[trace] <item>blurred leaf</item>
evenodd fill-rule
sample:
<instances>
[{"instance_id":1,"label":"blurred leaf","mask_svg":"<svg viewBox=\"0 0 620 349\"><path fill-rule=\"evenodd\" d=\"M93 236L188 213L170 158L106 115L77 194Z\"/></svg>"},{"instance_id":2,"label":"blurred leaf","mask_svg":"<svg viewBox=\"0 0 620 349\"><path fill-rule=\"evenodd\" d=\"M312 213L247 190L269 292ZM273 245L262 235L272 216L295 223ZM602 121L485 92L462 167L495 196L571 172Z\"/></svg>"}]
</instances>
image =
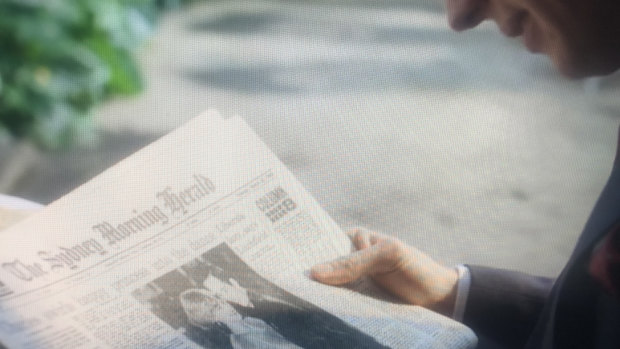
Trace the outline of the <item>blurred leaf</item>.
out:
<instances>
[{"instance_id":1,"label":"blurred leaf","mask_svg":"<svg viewBox=\"0 0 620 349\"><path fill-rule=\"evenodd\" d=\"M68 145L80 134L89 123L92 108L111 95L137 93L144 87L138 66L132 56L132 51L151 34L159 9L189 1L182 0L0 0L0 134L9 134L15 137L28 137L43 147L54 148Z\"/></svg>"},{"instance_id":2,"label":"blurred leaf","mask_svg":"<svg viewBox=\"0 0 620 349\"><path fill-rule=\"evenodd\" d=\"M108 83L108 90L111 93L126 94L138 93L142 88L142 80L138 69L130 53L123 49L115 47L104 37L100 36L89 40L88 39L87 44L109 68L111 74Z\"/></svg>"}]
</instances>

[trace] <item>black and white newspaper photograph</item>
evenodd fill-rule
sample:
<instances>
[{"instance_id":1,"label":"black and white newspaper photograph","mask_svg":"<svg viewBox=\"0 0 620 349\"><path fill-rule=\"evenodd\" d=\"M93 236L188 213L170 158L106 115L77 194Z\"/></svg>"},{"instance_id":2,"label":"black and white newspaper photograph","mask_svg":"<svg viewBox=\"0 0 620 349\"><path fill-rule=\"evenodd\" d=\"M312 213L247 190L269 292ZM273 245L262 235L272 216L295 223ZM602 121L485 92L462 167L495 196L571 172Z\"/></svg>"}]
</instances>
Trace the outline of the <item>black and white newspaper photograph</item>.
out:
<instances>
[{"instance_id":1,"label":"black and white newspaper photograph","mask_svg":"<svg viewBox=\"0 0 620 349\"><path fill-rule=\"evenodd\" d=\"M221 243L194 259L134 290L131 295L158 317L179 333L205 348L340 348L344 347L367 348L387 348L372 337L335 316L277 286L259 275L248 265L242 261L226 243Z\"/></svg>"}]
</instances>

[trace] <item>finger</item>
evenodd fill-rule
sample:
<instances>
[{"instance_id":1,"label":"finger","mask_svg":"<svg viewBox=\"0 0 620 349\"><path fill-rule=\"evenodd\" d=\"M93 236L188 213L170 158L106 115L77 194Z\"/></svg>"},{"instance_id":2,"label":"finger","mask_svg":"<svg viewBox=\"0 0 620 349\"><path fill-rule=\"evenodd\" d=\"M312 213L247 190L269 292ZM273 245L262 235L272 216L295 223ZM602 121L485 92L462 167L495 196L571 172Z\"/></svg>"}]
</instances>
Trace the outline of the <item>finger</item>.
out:
<instances>
[{"instance_id":1,"label":"finger","mask_svg":"<svg viewBox=\"0 0 620 349\"><path fill-rule=\"evenodd\" d=\"M356 228L351 230L347 231L347 234L351 240L355 243L355 238L360 234L365 236L364 241L369 245L374 245L381 242L392 239L392 238L386 235L373 231L363 228Z\"/></svg>"},{"instance_id":2,"label":"finger","mask_svg":"<svg viewBox=\"0 0 620 349\"><path fill-rule=\"evenodd\" d=\"M370 237L371 234L368 232L359 230L352 238L353 244L355 245L356 249L360 250L368 248L371 246Z\"/></svg>"},{"instance_id":3,"label":"finger","mask_svg":"<svg viewBox=\"0 0 620 349\"><path fill-rule=\"evenodd\" d=\"M369 243L374 245L382 241L386 240L386 237L383 235L378 233L374 233L370 235L368 239L369 239Z\"/></svg>"},{"instance_id":4,"label":"finger","mask_svg":"<svg viewBox=\"0 0 620 349\"><path fill-rule=\"evenodd\" d=\"M358 234L360 232L364 231L363 230L362 228L354 228L345 232L345 233L352 241L356 234Z\"/></svg>"},{"instance_id":5,"label":"finger","mask_svg":"<svg viewBox=\"0 0 620 349\"><path fill-rule=\"evenodd\" d=\"M331 285L341 285L355 281L363 276L372 274L380 268L381 259L380 250L377 246L358 251L351 254L327 263L321 264L316 266L311 269L311 276L316 280L323 283Z\"/></svg>"},{"instance_id":6,"label":"finger","mask_svg":"<svg viewBox=\"0 0 620 349\"><path fill-rule=\"evenodd\" d=\"M348 231L347 230L347 234L354 244L357 249L359 250L367 248L384 240L385 240L385 236L381 234L374 232L364 228L355 228Z\"/></svg>"}]
</instances>

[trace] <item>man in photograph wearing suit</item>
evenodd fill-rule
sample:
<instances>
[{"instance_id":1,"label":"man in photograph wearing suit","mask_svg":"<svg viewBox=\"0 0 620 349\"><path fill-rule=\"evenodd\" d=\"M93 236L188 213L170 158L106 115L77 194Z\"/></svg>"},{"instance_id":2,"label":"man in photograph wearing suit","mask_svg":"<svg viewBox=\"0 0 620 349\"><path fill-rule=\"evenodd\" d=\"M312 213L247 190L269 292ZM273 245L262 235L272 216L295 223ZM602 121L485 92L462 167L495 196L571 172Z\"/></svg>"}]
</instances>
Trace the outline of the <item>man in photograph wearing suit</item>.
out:
<instances>
[{"instance_id":1,"label":"man in photograph wearing suit","mask_svg":"<svg viewBox=\"0 0 620 349\"><path fill-rule=\"evenodd\" d=\"M226 282L213 275L209 275L203 282L203 287L216 297L226 302L245 318L249 317L259 319L263 321L289 341L303 348L313 348L320 349L349 347L354 348L383 349L388 348L379 343L372 337L358 330L332 315L317 308L313 309L302 305L297 305L265 294L261 294L244 288L235 280L230 277Z\"/></svg>"},{"instance_id":2,"label":"man in photograph wearing suit","mask_svg":"<svg viewBox=\"0 0 620 349\"><path fill-rule=\"evenodd\" d=\"M380 285L406 302L423 306L462 321L482 337L508 348L620 348L620 161L617 157L609 179L595 206L566 266L555 280L510 271L471 265L449 268L437 263L420 251L395 239L359 229L350 233L357 251L341 259L316 266L312 270L312 277L321 282L334 285L345 284L363 276L370 276ZM620 1L614 0L445 0L451 28L459 31L473 28L486 19L493 19L505 36L522 36L524 44L530 51L547 55L562 74L575 78L608 74L620 69Z\"/></svg>"}]
</instances>

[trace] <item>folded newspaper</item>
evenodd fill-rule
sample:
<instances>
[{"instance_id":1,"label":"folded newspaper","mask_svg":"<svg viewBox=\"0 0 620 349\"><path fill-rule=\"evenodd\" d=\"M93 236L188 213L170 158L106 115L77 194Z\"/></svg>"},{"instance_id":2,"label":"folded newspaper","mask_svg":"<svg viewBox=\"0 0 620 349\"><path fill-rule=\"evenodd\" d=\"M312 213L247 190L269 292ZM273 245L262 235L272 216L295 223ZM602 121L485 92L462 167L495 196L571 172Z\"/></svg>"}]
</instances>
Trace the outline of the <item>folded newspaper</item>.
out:
<instances>
[{"instance_id":1,"label":"folded newspaper","mask_svg":"<svg viewBox=\"0 0 620 349\"><path fill-rule=\"evenodd\" d=\"M474 348L477 340L471 330L459 323L420 307L392 303L363 295L351 289L325 286L310 279L307 272L311 266L349 253L352 245L346 235L284 166L239 117L223 119L215 111L209 111L124 160L31 217L2 232L0 240L0 347L13 348L381 348Z\"/></svg>"}]
</instances>

